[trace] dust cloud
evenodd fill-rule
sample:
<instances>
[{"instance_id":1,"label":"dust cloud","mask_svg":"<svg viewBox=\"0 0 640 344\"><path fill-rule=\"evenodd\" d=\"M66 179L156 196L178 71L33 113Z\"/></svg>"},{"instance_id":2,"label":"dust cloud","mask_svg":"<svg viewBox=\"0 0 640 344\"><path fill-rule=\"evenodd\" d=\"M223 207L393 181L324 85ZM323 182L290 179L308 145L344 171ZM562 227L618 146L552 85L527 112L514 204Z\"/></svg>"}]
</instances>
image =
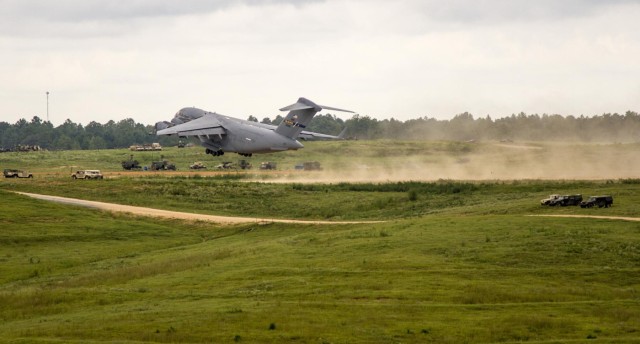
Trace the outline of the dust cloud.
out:
<instances>
[{"instance_id":1,"label":"dust cloud","mask_svg":"<svg viewBox=\"0 0 640 344\"><path fill-rule=\"evenodd\" d=\"M637 144L623 145L520 144L484 143L476 146L469 152L461 154L433 153L381 158L367 157L345 157L334 162L320 171L291 171L268 177L268 182L330 183L347 182L380 182L454 180L519 180L530 179L553 180L598 180L640 178L640 148Z\"/></svg>"}]
</instances>

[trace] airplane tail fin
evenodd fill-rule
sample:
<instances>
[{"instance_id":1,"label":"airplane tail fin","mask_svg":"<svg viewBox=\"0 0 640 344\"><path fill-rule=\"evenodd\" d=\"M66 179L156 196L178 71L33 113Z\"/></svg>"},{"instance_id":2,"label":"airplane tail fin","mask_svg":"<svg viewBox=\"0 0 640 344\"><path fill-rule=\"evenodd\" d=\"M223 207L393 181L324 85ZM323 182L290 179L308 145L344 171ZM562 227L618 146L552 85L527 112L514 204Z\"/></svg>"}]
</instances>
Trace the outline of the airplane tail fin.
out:
<instances>
[{"instance_id":1,"label":"airplane tail fin","mask_svg":"<svg viewBox=\"0 0 640 344\"><path fill-rule=\"evenodd\" d=\"M345 110L327 106L319 105L301 96L296 103L280 109L280 111L290 111L288 113L280 124L276 129L275 132L284 136L295 139L297 138L301 131L303 131L310 122L315 114L323 109L330 110L348 112L354 113L353 111Z\"/></svg>"}]
</instances>

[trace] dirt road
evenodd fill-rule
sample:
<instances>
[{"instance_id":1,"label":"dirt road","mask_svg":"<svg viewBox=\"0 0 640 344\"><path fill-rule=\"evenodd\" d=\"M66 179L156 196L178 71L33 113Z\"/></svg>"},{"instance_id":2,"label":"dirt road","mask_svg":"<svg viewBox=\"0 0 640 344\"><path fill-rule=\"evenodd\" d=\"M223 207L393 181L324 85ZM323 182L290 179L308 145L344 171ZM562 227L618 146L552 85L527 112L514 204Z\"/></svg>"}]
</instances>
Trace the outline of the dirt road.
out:
<instances>
[{"instance_id":1,"label":"dirt road","mask_svg":"<svg viewBox=\"0 0 640 344\"><path fill-rule=\"evenodd\" d=\"M583 218L602 219L613 220L634 221L640 221L640 218L632 217L624 217L610 216L588 215L527 215L530 216L551 217L577 218Z\"/></svg>"},{"instance_id":2,"label":"dirt road","mask_svg":"<svg viewBox=\"0 0 640 344\"><path fill-rule=\"evenodd\" d=\"M141 207L85 200L63 197L21 192L15 192L19 194L39 199L61 203L93 208L107 211L128 213L142 216L168 218L196 221L204 221L225 224L256 223L285 223L308 224L352 224L375 223L380 223L385 221L330 221L308 220L275 219L255 217L239 217L210 215L172 211Z\"/></svg>"}]
</instances>

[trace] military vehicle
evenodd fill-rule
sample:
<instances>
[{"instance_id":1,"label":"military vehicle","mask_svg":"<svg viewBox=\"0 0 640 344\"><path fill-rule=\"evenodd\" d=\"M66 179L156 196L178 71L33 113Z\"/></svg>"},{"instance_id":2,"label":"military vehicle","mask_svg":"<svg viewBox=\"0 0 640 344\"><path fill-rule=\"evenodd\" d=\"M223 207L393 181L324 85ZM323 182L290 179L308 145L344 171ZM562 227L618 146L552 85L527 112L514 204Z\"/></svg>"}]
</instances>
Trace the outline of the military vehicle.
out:
<instances>
[{"instance_id":1,"label":"military vehicle","mask_svg":"<svg viewBox=\"0 0 640 344\"><path fill-rule=\"evenodd\" d=\"M33 175L29 172L21 170L13 169L4 169L3 173L5 178L33 178Z\"/></svg>"},{"instance_id":2,"label":"military vehicle","mask_svg":"<svg viewBox=\"0 0 640 344\"><path fill-rule=\"evenodd\" d=\"M252 164L249 162L245 160L239 160L238 165L239 168L244 170L245 169L250 169L252 168Z\"/></svg>"},{"instance_id":3,"label":"military vehicle","mask_svg":"<svg viewBox=\"0 0 640 344\"><path fill-rule=\"evenodd\" d=\"M100 170L78 170L71 175L72 179L99 179L103 179L103 176Z\"/></svg>"},{"instance_id":4,"label":"military vehicle","mask_svg":"<svg viewBox=\"0 0 640 344\"><path fill-rule=\"evenodd\" d=\"M611 207L613 203L613 199L612 196L608 195L605 195L601 196L590 196L588 200L581 202L580 203L580 207L583 208L590 208L596 206L600 208L605 207L605 208L610 207Z\"/></svg>"},{"instance_id":5,"label":"military vehicle","mask_svg":"<svg viewBox=\"0 0 640 344\"><path fill-rule=\"evenodd\" d=\"M138 145L140 144L132 145L130 146L130 150L133 151L160 151L162 150L162 146L158 143L151 143L153 144L148 144Z\"/></svg>"},{"instance_id":6,"label":"military vehicle","mask_svg":"<svg viewBox=\"0 0 640 344\"><path fill-rule=\"evenodd\" d=\"M165 170L176 170L176 168L175 164L170 163L166 160L162 160L164 161L155 161L151 163L150 169L154 171Z\"/></svg>"},{"instance_id":7,"label":"military vehicle","mask_svg":"<svg viewBox=\"0 0 640 344\"><path fill-rule=\"evenodd\" d=\"M124 170L137 170L142 169L142 168L137 160L133 160L133 157L132 157L128 160L124 161L123 160L121 164Z\"/></svg>"},{"instance_id":8,"label":"military vehicle","mask_svg":"<svg viewBox=\"0 0 640 344\"><path fill-rule=\"evenodd\" d=\"M206 169L207 167L201 162L194 162L194 164L192 164L188 167L191 169Z\"/></svg>"},{"instance_id":9,"label":"military vehicle","mask_svg":"<svg viewBox=\"0 0 640 344\"><path fill-rule=\"evenodd\" d=\"M276 163L274 162L261 162L260 169L263 170L275 170L276 168Z\"/></svg>"},{"instance_id":10,"label":"military vehicle","mask_svg":"<svg viewBox=\"0 0 640 344\"><path fill-rule=\"evenodd\" d=\"M541 205L549 205L550 202L554 201L560 197L560 195L558 194L552 194L547 198L543 199L540 201Z\"/></svg>"},{"instance_id":11,"label":"military vehicle","mask_svg":"<svg viewBox=\"0 0 640 344\"><path fill-rule=\"evenodd\" d=\"M227 161L226 162L222 162L222 163L216 166L216 169L231 169L236 168L233 162Z\"/></svg>"},{"instance_id":12,"label":"military vehicle","mask_svg":"<svg viewBox=\"0 0 640 344\"><path fill-rule=\"evenodd\" d=\"M295 165L294 169L299 170L311 171L316 170L322 170L322 168L319 162L317 161L313 161L309 162L304 162L300 164Z\"/></svg>"},{"instance_id":13,"label":"military vehicle","mask_svg":"<svg viewBox=\"0 0 640 344\"><path fill-rule=\"evenodd\" d=\"M551 206L578 206L583 199L581 194L576 194L574 195L564 195L560 196L554 200L550 201L548 205Z\"/></svg>"}]
</instances>

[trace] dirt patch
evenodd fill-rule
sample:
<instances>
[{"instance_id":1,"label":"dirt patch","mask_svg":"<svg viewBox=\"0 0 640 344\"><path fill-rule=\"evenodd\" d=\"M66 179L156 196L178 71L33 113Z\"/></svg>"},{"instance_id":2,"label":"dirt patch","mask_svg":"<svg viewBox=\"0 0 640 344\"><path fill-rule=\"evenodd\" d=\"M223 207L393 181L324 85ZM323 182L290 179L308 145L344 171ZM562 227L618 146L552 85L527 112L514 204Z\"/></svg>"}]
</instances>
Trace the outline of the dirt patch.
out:
<instances>
[{"instance_id":1,"label":"dirt patch","mask_svg":"<svg viewBox=\"0 0 640 344\"><path fill-rule=\"evenodd\" d=\"M114 212L120 212L143 216L188 220L193 221L204 221L225 224L256 223L262 224L271 223L319 224L351 224L374 223L379 223L385 221L330 221L308 220L274 219L255 217L243 217L221 216L181 212L164 210L102 202L84 200L71 198L20 192L15 193L43 200L92 208Z\"/></svg>"}]
</instances>

